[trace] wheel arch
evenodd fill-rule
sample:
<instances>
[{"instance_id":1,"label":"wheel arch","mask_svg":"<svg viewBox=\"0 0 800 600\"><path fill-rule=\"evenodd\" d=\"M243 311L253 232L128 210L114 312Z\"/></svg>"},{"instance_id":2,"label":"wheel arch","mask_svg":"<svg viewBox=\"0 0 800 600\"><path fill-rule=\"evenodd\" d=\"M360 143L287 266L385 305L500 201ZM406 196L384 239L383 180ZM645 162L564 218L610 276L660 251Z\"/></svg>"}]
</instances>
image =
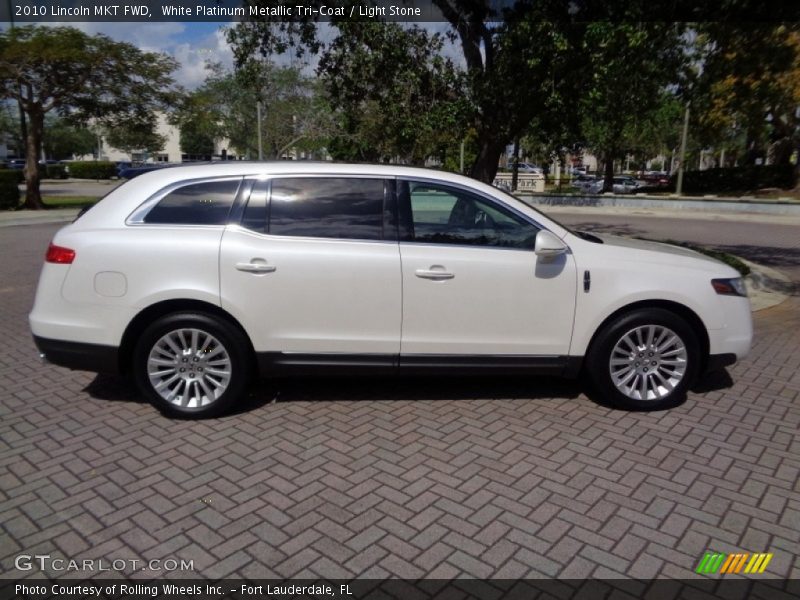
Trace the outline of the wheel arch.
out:
<instances>
[{"instance_id":1,"label":"wheel arch","mask_svg":"<svg viewBox=\"0 0 800 600\"><path fill-rule=\"evenodd\" d=\"M119 368L121 373L129 373L138 335L152 322L168 314L179 312L193 312L202 313L222 319L239 330L247 341L251 360L255 363L255 351L250 337L240 323L229 313L218 306L204 301L191 299L171 299L158 302L143 309L130 321L123 334L119 350Z\"/></svg>"},{"instance_id":2,"label":"wheel arch","mask_svg":"<svg viewBox=\"0 0 800 600\"><path fill-rule=\"evenodd\" d=\"M606 317L594 331L586 350L585 356L589 356L593 346L600 332L612 321L625 314L639 309L654 308L660 308L671 312L684 319L689 325L697 337L701 351L701 363L698 373L703 372L708 360L710 347L710 342L708 332L701 318L690 308L677 302L666 300L653 299L638 301L621 307Z\"/></svg>"}]
</instances>

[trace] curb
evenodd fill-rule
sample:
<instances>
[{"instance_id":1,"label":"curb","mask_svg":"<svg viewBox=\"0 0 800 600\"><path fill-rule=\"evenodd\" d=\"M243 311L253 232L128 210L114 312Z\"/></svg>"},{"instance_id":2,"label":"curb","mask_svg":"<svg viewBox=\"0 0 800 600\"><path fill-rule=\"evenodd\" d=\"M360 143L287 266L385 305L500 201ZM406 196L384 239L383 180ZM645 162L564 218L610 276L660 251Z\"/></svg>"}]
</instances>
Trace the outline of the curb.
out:
<instances>
[{"instance_id":1,"label":"curb","mask_svg":"<svg viewBox=\"0 0 800 600\"><path fill-rule=\"evenodd\" d=\"M0 228L21 225L49 224L63 222L70 222L79 214L80 208L69 208L65 209L53 209L41 211L30 211L26 210L20 211L0 212Z\"/></svg>"},{"instance_id":2,"label":"curb","mask_svg":"<svg viewBox=\"0 0 800 600\"><path fill-rule=\"evenodd\" d=\"M592 209L597 208L652 209L701 212L752 213L787 216L800 216L800 202L788 201L753 201L745 199L693 198L684 196L667 198L632 195L625 196L603 195L559 195L555 194L539 195L527 195L516 196L522 201L536 208L552 208L559 207Z\"/></svg>"}]
</instances>

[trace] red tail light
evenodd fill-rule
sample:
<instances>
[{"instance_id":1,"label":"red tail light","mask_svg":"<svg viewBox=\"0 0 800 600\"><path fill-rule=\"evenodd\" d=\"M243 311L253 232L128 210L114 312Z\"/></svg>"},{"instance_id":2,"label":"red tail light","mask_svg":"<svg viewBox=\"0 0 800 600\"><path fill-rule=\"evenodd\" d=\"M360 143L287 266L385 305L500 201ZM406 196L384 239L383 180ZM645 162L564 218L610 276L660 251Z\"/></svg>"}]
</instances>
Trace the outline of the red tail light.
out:
<instances>
[{"instance_id":1,"label":"red tail light","mask_svg":"<svg viewBox=\"0 0 800 600\"><path fill-rule=\"evenodd\" d=\"M50 242L46 255L46 262L61 264L71 264L75 257L75 251L71 249L55 245Z\"/></svg>"}]
</instances>

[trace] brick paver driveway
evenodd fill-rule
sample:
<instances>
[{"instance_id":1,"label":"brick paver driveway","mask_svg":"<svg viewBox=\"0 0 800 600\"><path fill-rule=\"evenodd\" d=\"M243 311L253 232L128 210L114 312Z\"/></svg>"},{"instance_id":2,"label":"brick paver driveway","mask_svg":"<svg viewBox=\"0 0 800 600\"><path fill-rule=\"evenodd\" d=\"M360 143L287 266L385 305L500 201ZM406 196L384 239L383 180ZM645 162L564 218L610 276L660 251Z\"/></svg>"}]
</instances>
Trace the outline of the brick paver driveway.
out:
<instances>
[{"instance_id":1,"label":"brick paver driveway","mask_svg":"<svg viewBox=\"0 0 800 600\"><path fill-rule=\"evenodd\" d=\"M4 577L41 576L39 571L15 572L13 558L21 553L80 559L192 559L196 571L171 575L214 577L548 577L688 577L706 550L775 553L764 576L799 577L798 546L800 539L800 311L797 297L756 316L757 343L750 359L730 370L734 382L719 378L669 412L631 413L599 407L582 394L579 384L547 380L409 381L296 381L259 387L238 414L207 422L169 421L133 395L125 381L39 365L26 323L44 248L55 225L0 229L0 393L2 397L0 436L0 572Z\"/></svg>"}]
</instances>

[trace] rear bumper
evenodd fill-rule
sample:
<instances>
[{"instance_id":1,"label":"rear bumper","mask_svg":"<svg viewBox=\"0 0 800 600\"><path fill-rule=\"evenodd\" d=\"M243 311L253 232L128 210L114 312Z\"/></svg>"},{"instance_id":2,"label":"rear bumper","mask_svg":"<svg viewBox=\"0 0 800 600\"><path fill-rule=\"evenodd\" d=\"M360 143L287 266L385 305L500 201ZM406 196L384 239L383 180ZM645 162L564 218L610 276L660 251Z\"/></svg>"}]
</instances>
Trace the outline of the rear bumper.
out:
<instances>
[{"instance_id":1,"label":"rear bumper","mask_svg":"<svg viewBox=\"0 0 800 600\"><path fill-rule=\"evenodd\" d=\"M36 345L45 360L53 364L75 370L79 370L113 374L119 373L119 351L117 347L44 338L34 335L33 338Z\"/></svg>"}]
</instances>

